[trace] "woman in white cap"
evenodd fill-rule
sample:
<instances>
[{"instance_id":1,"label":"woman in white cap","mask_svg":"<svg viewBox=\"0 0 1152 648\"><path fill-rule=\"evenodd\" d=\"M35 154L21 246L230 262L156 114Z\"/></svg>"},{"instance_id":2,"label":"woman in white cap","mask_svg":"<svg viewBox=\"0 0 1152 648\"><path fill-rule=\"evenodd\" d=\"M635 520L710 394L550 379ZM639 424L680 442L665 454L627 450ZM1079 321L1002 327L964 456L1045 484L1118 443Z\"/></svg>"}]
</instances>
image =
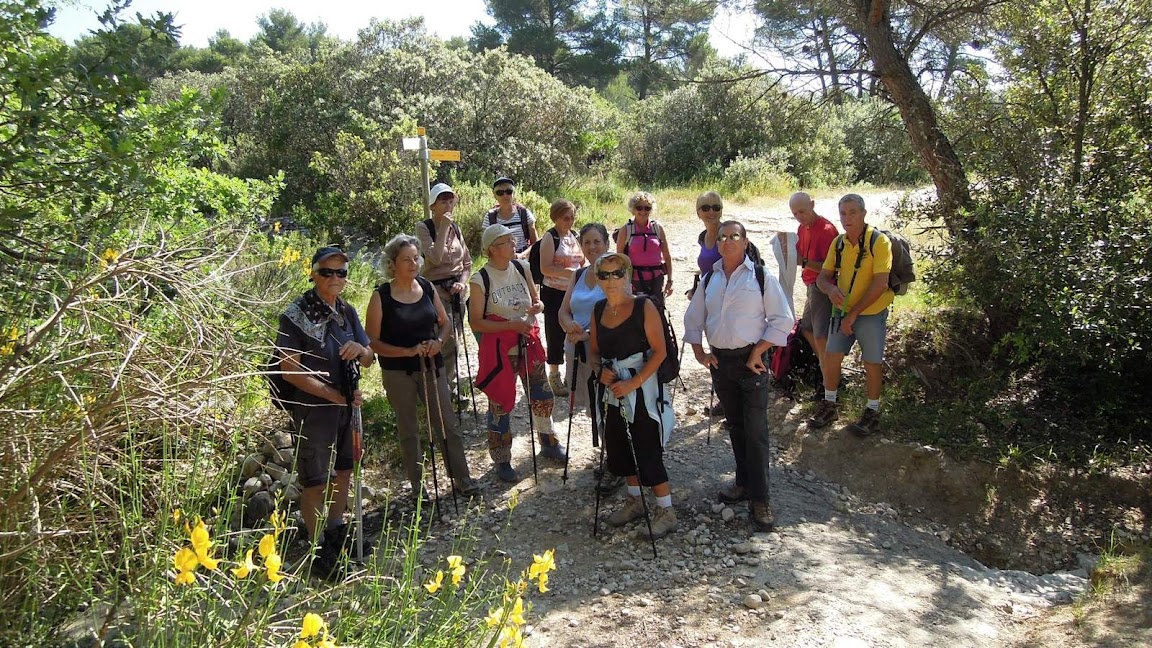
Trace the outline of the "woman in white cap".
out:
<instances>
[{"instance_id":1,"label":"woman in white cap","mask_svg":"<svg viewBox=\"0 0 1152 648\"><path fill-rule=\"evenodd\" d=\"M476 386L489 397L488 425L489 449L499 479L508 482L520 481L511 464L512 433L510 427L511 413L515 405L517 376L527 373L532 422L539 436L542 457L564 460L567 453L552 430L551 416L554 398L545 373L545 354L535 316L543 310L526 262L515 258L513 230L503 225L494 223L483 230L481 246L490 261L470 279L469 321L472 330L480 335L479 358Z\"/></svg>"},{"instance_id":2,"label":"woman in white cap","mask_svg":"<svg viewBox=\"0 0 1152 648\"><path fill-rule=\"evenodd\" d=\"M432 283L452 322L444 339L442 353L444 359L445 371L454 399L462 400L458 385L457 341L455 335L456 328L463 325L463 305L466 300L467 279L472 274L472 258L459 226L454 220L453 214L457 201L457 196L451 187L443 183L437 183L430 188L428 200L432 217L416 224L416 236L424 253L424 265L420 273Z\"/></svg>"}]
</instances>

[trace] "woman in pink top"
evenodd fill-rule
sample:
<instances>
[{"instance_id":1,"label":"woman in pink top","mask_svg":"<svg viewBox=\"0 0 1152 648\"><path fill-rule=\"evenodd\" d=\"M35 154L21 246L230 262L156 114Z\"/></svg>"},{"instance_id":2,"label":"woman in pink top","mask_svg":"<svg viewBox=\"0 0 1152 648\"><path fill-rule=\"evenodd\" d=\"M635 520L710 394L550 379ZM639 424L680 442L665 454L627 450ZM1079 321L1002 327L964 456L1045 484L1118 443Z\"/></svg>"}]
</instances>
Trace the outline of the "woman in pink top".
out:
<instances>
[{"instance_id":1,"label":"woman in pink top","mask_svg":"<svg viewBox=\"0 0 1152 648\"><path fill-rule=\"evenodd\" d=\"M584 265L585 259L579 242L572 231L576 213L575 205L567 200L560 199L554 202L549 210L554 226L547 231L540 245L540 268L544 278L539 297L543 303L549 380L555 395L563 397L568 395L568 389L559 373L559 365L564 361L564 345L566 334L559 321L559 312L572 277L575 271Z\"/></svg>"}]
</instances>

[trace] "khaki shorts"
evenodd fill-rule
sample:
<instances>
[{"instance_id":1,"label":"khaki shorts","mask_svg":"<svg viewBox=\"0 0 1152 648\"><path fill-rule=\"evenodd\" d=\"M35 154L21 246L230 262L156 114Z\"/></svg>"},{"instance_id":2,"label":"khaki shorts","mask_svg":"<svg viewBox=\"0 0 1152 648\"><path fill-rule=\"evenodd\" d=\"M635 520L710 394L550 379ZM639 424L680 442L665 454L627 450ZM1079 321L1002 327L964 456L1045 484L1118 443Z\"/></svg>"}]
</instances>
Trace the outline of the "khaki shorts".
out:
<instances>
[{"instance_id":1,"label":"khaki shorts","mask_svg":"<svg viewBox=\"0 0 1152 648\"><path fill-rule=\"evenodd\" d=\"M828 296L819 290L816 283L807 286L807 296L801 323L801 330L811 331L815 338L828 338L832 305Z\"/></svg>"}]
</instances>

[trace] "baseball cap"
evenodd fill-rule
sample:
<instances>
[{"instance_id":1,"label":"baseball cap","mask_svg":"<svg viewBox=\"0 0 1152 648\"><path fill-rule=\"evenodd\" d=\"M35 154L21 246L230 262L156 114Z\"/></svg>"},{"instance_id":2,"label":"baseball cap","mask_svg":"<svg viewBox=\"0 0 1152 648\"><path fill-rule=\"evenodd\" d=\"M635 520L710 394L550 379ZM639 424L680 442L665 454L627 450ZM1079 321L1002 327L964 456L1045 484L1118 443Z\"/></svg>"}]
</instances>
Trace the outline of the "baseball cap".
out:
<instances>
[{"instance_id":1,"label":"baseball cap","mask_svg":"<svg viewBox=\"0 0 1152 648\"><path fill-rule=\"evenodd\" d=\"M482 234L481 243L481 249L486 255L491 245L498 239L502 237L515 234L513 230L502 224L496 223L485 228Z\"/></svg>"},{"instance_id":2,"label":"baseball cap","mask_svg":"<svg viewBox=\"0 0 1152 648\"><path fill-rule=\"evenodd\" d=\"M344 261L348 262L349 258L345 252L338 247L332 246L326 246L318 249L312 257L311 265L313 269L321 262L330 257L338 255L343 257Z\"/></svg>"}]
</instances>

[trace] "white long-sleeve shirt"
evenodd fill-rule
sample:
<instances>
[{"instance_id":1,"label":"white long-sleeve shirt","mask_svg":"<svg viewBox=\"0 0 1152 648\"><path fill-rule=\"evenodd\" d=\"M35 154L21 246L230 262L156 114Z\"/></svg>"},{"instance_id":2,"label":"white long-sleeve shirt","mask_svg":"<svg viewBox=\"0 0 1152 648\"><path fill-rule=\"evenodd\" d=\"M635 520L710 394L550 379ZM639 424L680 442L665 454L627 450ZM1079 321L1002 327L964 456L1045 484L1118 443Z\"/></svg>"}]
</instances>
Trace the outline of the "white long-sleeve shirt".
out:
<instances>
[{"instance_id":1,"label":"white long-sleeve shirt","mask_svg":"<svg viewBox=\"0 0 1152 648\"><path fill-rule=\"evenodd\" d=\"M765 271L765 288L762 294L756 278L753 262L745 257L744 263L735 270L730 277L724 274L722 258L713 265L713 277L704 288L705 279L701 277L701 286L694 294L684 317L684 340L691 344L702 344L702 336L706 335L712 349L739 349L765 340L776 346L784 346L795 323L793 311L777 278Z\"/></svg>"}]
</instances>

